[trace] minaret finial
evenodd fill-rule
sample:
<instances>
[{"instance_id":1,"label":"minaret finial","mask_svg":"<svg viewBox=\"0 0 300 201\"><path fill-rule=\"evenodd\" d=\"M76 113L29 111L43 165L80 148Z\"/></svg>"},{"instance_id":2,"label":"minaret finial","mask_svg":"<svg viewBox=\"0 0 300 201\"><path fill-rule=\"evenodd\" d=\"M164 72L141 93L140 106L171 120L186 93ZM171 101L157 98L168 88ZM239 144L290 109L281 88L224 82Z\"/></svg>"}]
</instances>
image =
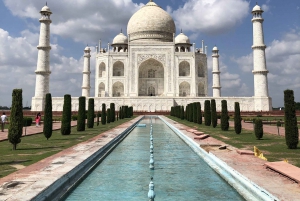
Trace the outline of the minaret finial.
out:
<instances>
[{"instance_id":1,"label":"minaret finial","mask_svg":"<svg viewBox=\"0 0 300 201\"><path fill-rule=\"evenodd\" d=\"M181 28L181 32L182 34L182 30Z\"/></svg>"},{"instance_id":2,"label":"minaret finial","mask_svg":"<svg viewBox=\"0 0 300 201\"><path fill-rule=\"evenodd\" d=\"M121 29L121 34L122 32L122 27Z\"/></svg>"},{"instance_id":3,"label":"minaret finial","mask_svg":"<svg viewBox=\"0 0 300 201\"><path fill-rule=\"evenodd\" d=\"M258 5L257 1L256 4L257 5Z\"/></svg>"},{"instance_id":4,"label":"minaret finial","mask_svg":"<svg viewBox=\"0 0 300 201\"><path fill-rule=\"evenodd\" d=\"M151 0L148 2L153 2L153 0Z\"/></svg>"},{"instance_id":5,"label":"minaret finial","mask_svg":"<svg viewBox=\"0 0 300 201\"><path fill-rule=\"evenodd\" d=\"M46 2L46 7L47 5L47 0Z\"/></svg>"}]
</instances>

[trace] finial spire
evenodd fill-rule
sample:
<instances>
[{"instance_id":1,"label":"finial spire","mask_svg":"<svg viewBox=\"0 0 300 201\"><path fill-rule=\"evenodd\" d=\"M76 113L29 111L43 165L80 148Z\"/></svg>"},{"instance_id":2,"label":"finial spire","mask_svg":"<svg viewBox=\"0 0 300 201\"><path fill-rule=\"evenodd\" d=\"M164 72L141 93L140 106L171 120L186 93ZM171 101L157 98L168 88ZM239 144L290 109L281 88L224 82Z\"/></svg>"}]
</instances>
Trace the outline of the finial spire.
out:
<instances>
[{"instance_id":1,"label":"finial spire","mask_svg":"<svg viewBox=\"0 0 300 201\"><path fill-rule=\"evenodd\" d=\"M181 32L182 34L182 30L181 28Z\"/></svg>"},{"instance_id":2,"label":"finial spire","mask_svg":"<svg viewBox=\"0 0 300 201\"><path fill-rule=\"evenodd\" d=\"M153 2L153 0L151 0L148 2Z\"/></svg>"},{"instance_id":3,"label":"finial spire","mask_svg":"<svg viewBox=\"0 0 300 201\"><path fill-rule=\"evenodd\" d=\"M258 5L257 1L256 4L257 5Z\"/></svg>"},{"instance_id":4,"label":"finial spire","mask_svg":"<svg viewBox=\"0 0 300 201\"><path fill-rule=\"evenodd\" d=\"M47 5L47 0L46 2L46 7Z\"/></svg>"},{"instance_id":5,"label":"finial spire","mask_svg":"<svg viewBox=\"0 0 300 201\"><path fill-rule=\"evenodd\" d=\"M122 32L122 27L121 29L121 34Z\"/></svg>"}]
</instances>

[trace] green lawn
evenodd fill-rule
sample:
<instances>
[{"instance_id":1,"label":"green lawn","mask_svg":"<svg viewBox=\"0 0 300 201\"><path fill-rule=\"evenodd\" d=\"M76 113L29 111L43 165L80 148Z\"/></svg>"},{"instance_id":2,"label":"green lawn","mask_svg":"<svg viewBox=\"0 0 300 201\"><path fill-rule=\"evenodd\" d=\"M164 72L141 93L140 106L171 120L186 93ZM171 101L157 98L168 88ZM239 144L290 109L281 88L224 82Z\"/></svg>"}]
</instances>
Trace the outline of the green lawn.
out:
<instances>
[{"instance_id":1,"label":"green lawn","mask_svg":"<svg viewBox=\"0 0 300 201\"><path fill-rule=\"evenodd\" d=\"M200 125L195 123L189 122L185 120L181 120L175 117L168 116L169 118L174 120L180 123L190 127L195 128L208 134L214 138L224 142L225 143L240 149L251 150L253 151L253 147L255 146L262 151L264 155L270 162L277 161L281 161L286 159L292 164L296 166L300 167L300 148L291 150L287 148L284 136L273 135L271 134L264 134L263 139L257 141L253 132L254 131L245 130L243 129L241 134L236 135L233 127L229 127L229 131L222 131L219 124L215 129L211 126L205 126L204 124Z\"/></svg>"},{"instance_id":2,"label":"green lawn","mask_svg":"<svg viewBox=\"0 0 300 201\"><path fill-rule=\"evenodd\" d=\"M17 146L17 150L13 151L12 146L8 141L4 141L0 142L0 178L5 176L18 170L11 165L22 165L27 166L32 164L72 146L85 141L104 132L132 119L133 118L127 118L109 124L103 125L96 126L96 122L94 128L86 128L87 131L77 132L77 126L73 127L70 135L61 135L59 130L57 131L53 131L52 137L47 141L43 134L32 135L30 136L22 137L21 142Z\"/></svg>"}]
</instances>

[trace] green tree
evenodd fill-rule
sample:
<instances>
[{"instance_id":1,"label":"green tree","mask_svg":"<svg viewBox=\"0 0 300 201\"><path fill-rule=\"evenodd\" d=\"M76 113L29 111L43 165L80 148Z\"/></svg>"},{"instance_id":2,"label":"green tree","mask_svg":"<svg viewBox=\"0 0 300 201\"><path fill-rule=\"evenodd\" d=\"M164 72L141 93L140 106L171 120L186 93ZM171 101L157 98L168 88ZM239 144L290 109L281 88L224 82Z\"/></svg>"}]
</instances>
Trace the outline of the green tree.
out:
<instances>
[{"instance_id":1,"label":"green tree","mask_svg":"<svg viewBox=\"0 0 300 201\"><path fill-rule=\"evenodd\" d=\"M200 102L196 102L197 117L197 123L200 124L201 123L202 125L202 117L201 110L201 106Z\"/></svg>"},{"instance_id":2,"label":"green tree","mask_svg":"<svg viewBox=\"0 0 300 201\"><path fill-rule=\"evenodd\" d=\"M193 112L193 122L196 123L197 123L197 104L195 101L193 104L192 102Z\"/></svg>"},{"instance_id":3,"label":"green tree","mask_svg":"<svg viewBox=\"0 0 300 201\"><path fill-rule=\"evenodd\" d=\"M8 138L9 142L13 145L13 150L16 150L17 148L17 144L21 142L21 139L23 127L23 114L22 95L22 89L14 89L12 93L12 104L11 108L10 121L8 131Z\"/></svg>"},{"instance_id":4,"label":"green tree","mask_svg":"<svg viewBox=\"0 0 300 201\"><path fill-rule=\"evenodd\" d=\"M184 120L184 106L179 107L181 108L180 111L180 116L181 120Z\"/></svg>"},{"instance_id":5,"label":"green tree","mask_svg":"<svg viewBox=\"0 0 300 201\"><path fill-rule=\"evenodd\" d=\"M242 129L242 126L241 121L242 121L240 113L240 107L239 102L235 102L235 109L234 122L234 126L236 134L240 134Z\"/></svg>"},{"instance_id":6,"label":"green tree","mask_svg":"<svg viewBox=\"0 0 300 201\"><path fill-rule=\"evenodd\" d=\"M115 120L115 104L114 103L110 103L111 119L111 122L114 122Z\"/></svg>"},{"instance_id":7,"label":"green tree","mask_svg":"<svg viewBox=\"0 0 300 201\"><path fill-rule=\"evenodd\" d=\"M64 99L63 112L61 124L61 134L63 135L67 135L71 134L71 114L71 95L67 94L65 96L64 94Z\"/></svg>"},{"instance_id":8,"label":"green tree","mask_svg":"<svg viewBox=\"0 0 300 201\"><path fill-rule=\"evenodd\" d=\"M85 112L86 104L86 97L82 96L80 97L79 98L79 106L78 110L77 125L77 131L85 131L85 116L86 116Z\"/></svg>"},{"instance_id":9,"label":"green tree","mask_svg":"<svg viewBox=\"0 0 300 201\"><path fill-rule=\"evenodd\" d=\"M263 127L262 120L257 118L255 121L255 133L256 139L260 140L263 136Z\"/></svg>"},{"instance_id":10,"label":"green tree","mask_svg":"<svg viewBox=\"0 0 300 201\"><path fill-rule=\"evenodd\" d=\"M47 140L52 136L53 125L52 118L53 117L52 112L52 98L50 93L47 93L45 99L44 119L43 130L44 136L45 136Z\"/></svg>"},{"instance_id":11,"label":"green tree","mask_svg":"<svg viewBox=\"0 0 300 201\"><path fill-rule=\"evenodd\" d=\"M211 102L211 120L213 122L211 122L214 129L217 125L217 119L218 121L217 116L216 107L216 103L215 99L212 99Z\"/></svg>"},{"instance_id":12,"label":"green tree","mask_svg":"<svg viewBox=\"0 0 300 201\"><path fill-rule=\"evenodd\" d=\"M294 94L293 90L289 90L289 89L284 91L284 103L285 111L284 109L285 115L285 133L286 145L287 145L289 149L297 149L297 147L299 140L299 134L297 124L297 120L295 106L294 98Z\"/></svg>"},{"instance_id":13,"label":"green tree","mask_svg":"<svg viewBox=\"0 0 300 201\"><path fill-rule=\"evenodd\" d=\"M205 100L204 105L204 116L205 124L206 126L210 126L211 124L211 113L210 102L209 100Z\"/></svg>"},{"instance_id":14,"label":"green tree","mask_svg":"<svg viewBox=\"0 0 300 201\"><path fill-rule=\"evenodd\" d=\"M221 129L224 131L228 131L229 127L229 123L228 121L229 119L227 107L227 102L226 100L222 100L221 103L222 110L221 113Z\"/></svg>"},{"instance_id":15,"label":"green tree","mask_svg":"<svg viewBox=\"0 0 300 201\"><path fill-rule=\"evenodd\" d=\"M87 127L89 128L93 128L94 126L94 119L95 115L94 108L94 99L92 98L90 98L88 102L88 112Z\"/></svg>"},{"instance_id":16,"label":"green tree","mask_svg":"<svg viewBox=\"0 0 300 201\"><path fill-rule=\"evenodd\" d=\"M119 109L119 119L123 119L123 115L122 108L121 106Z\"/></svg>"},{"instance_id":17,"label":"green tree","mask_svg":"<svg viewBox=\"0 0 300 201\"><path fill-rule=\"evenodd\" d=\"M102 125L105 125L106 123L106 106L103 102L102 106L101 121Z\"/></svg>"},{"instance_id":18,"label":"green tree","mask_svg":"<svg viewBox=\"0 0 300 201\"><path fill-rule=\"evenodd\" d=\"M111 108L107 109L107 123L110 123L111 121L111 109L109 109Z\"/></svg>"},{"instance_id":19,"label":"green tree","mask_svg":"<svg viewBox=\"0 0 300 201\"><path fill-rule=\"evenodd\" d=\"M97 115L97 126L99 126L99 122L101 114L98 110Z\"/></svg>"}]
</instances>

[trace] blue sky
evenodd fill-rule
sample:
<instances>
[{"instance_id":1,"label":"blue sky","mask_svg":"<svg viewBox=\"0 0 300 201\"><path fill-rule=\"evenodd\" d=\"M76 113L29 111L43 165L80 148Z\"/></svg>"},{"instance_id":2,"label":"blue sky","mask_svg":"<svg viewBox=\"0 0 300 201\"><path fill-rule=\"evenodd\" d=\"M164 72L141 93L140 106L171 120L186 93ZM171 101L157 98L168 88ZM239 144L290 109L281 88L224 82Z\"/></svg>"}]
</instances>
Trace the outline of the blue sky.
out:
<instances>
[{"instance_id":1,"label":"blue sky","mask_svg":"<svg viewBox=\"0 0 300 201\"><path fill-rule=\"evenodd\" d=\"M222 96L253 96L252 53L252 33L251 10L255 5L255 1L245 0L156 0L155 2L170 13L175 21L178 35L180 29L200 48L202 38L208 47L209 88L209 95L212 95L211 64L211 50L216 44L220 51L220 61ZM77 97L81 95L83 60L83 50L88 43L93 51L91 62L92 80L91 78L92 94L94 96L94 89L95 53L94 48L100 38L104 47L109 42L119 33L121 28L126 33L127 22L134 12L149 1L147 0L99 0L95 1L75 0L52 0L47 3L52 11L51 38L51 61L50 91L53 97L60 97L67 93ZM39 33L39 11L46 3L39 0L0 0L0 7L0 105L11 106L11 93L14 88L23 88L23 106L30 106L32 96L34 96L36 62L37 64L37 49ZM263 14L264 22L265 43L267 47L266 52L269 83L269 94L273 98L273 107L283 106L283 89L294 89L296 102L300 102L300 41L300 0L257 0L258 4L265 10Z\"/></svg>"}]
</instances>

